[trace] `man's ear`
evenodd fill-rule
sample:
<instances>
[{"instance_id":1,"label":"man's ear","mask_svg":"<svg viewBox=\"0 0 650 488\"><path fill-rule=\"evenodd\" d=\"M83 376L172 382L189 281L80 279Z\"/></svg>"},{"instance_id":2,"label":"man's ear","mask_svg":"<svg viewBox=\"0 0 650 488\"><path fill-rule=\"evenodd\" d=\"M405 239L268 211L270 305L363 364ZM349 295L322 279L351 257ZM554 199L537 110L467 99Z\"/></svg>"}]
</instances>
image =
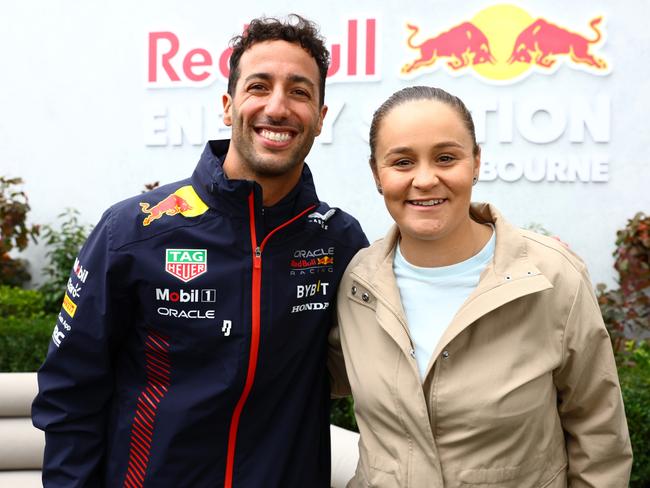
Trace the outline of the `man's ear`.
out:
<instances>
[{"instance_id":1,"label":"man's ear","mask_svg":"<svg viewBox=\"0 0 650 488\"><path fill-rule=\"evenodd\" d=\"M316 136L320 135L322 128L325 116L326 116L328 110L328 106L324 104L320 109L319 120L316 129Z\"/></svg>"},{"instance_id":2,"label":"man's ear","mask_svg":"<svg viewBox=\"0 0 650 488\"><path fill-rule=\"evenodd\" d=\"M226 93L222 97L223 109L224 113L223 118L224 123L227 127L232 125L232 115L231 111L232 107L232 99L230 95Z\"/></svg>"}]
</instances>

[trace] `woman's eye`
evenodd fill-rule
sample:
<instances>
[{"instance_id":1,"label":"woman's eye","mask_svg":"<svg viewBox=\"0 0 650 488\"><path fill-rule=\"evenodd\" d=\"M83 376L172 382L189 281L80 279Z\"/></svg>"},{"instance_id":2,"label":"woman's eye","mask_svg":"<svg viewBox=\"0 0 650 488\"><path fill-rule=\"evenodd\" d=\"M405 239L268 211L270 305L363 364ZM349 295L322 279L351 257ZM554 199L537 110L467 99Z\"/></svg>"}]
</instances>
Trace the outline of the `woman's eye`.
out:
<instances>
[{"instance_id":1,"label":"woman's eye","mask_svg":"<svg viewBox=\"0 0 650 488\"><path fill-rule=\"evenodd\" d=\"M392 163L395 165L393 166L403 167L407 166L411 164L411 161L407 159L400 159Z\"/></svg>"},{"instance_id":2,"label":"woman's eye","mask_svg":"<svg viewBox=\"0 0 650 488\"><path fill-rule=\"evenodd\" d=\"M446 164L453 162L456 159L451 155L440 155L438 159L439 162Z\"/></svg>"}]
</instances>

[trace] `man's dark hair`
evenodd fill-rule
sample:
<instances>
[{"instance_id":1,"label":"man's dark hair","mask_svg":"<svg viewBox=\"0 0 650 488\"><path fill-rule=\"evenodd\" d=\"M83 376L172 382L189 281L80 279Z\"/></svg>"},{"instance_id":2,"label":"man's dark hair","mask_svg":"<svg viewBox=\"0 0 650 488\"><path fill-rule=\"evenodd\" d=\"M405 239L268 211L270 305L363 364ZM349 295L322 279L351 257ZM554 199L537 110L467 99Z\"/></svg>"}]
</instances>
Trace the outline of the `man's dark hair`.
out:
<instances>
[{"instance_id":1,"label":"man's dark hair","mask_svg":"<svg viewBox=\"0 0 650 488\"><path fill-rule=\"evenodd\" d=\"M275 18L260 17L252 20L243 34L231 38L230 45L233 50L229 60L230 72L227 90L231 97L234 97L235 88L240 75L239 64L242 54L256 43L267 41L282 40L299 45L313 57L317 64L320 76L319 94L321 107L324 103L325 83L330 60L330 56L316 24L296 14L291 14L285 22Z\"/></svg>"}]
</instances>

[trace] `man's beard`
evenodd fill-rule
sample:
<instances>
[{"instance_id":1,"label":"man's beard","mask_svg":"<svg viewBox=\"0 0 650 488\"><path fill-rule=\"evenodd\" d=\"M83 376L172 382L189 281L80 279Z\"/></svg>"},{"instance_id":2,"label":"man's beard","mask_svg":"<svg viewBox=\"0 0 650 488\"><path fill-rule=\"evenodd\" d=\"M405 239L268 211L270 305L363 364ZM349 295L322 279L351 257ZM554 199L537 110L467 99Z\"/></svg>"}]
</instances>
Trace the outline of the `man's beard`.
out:
<instances>
[{"instance_id":1,"label":"man's beard","mask_svg":"<svg viewBox=\"0 0 650 488\"><path fill-rule=\"evenodd\" d=\"M298 128L298 133L294 138L302 140L302 144L297 144L288 152L275 156L271 155L265 156L259 154L254 143L254 128L245 125L235 112L232 130L231 143L237 150L242 160L241 163L245 170L253 175L269 178L281 177L303 164L306 157L311 149L315 136L315 128L302 126ZM287 125L283 123L266 121L265 123L270 126L277 125Z\"/></svg>"}]
</instances>

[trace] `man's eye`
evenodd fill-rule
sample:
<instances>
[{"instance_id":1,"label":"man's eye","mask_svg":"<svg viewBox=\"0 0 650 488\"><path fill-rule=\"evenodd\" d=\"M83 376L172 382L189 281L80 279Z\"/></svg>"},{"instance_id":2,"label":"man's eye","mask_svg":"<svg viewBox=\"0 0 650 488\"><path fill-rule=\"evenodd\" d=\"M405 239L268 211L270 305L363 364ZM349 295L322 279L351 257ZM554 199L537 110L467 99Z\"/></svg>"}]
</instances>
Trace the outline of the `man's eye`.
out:
<instances>
[{"instance_id":1,"label":"man's eye","mask_svg":"<svg viewBox=\"0 0 650 488\"><path fill-rule=\"evenodd\" d=\"M254 83L256 84L251 84L248 89L250 90L248 91L261 91L265 90L265 86L264 85L259 83Z\"/></svg>"}]
</instances>

